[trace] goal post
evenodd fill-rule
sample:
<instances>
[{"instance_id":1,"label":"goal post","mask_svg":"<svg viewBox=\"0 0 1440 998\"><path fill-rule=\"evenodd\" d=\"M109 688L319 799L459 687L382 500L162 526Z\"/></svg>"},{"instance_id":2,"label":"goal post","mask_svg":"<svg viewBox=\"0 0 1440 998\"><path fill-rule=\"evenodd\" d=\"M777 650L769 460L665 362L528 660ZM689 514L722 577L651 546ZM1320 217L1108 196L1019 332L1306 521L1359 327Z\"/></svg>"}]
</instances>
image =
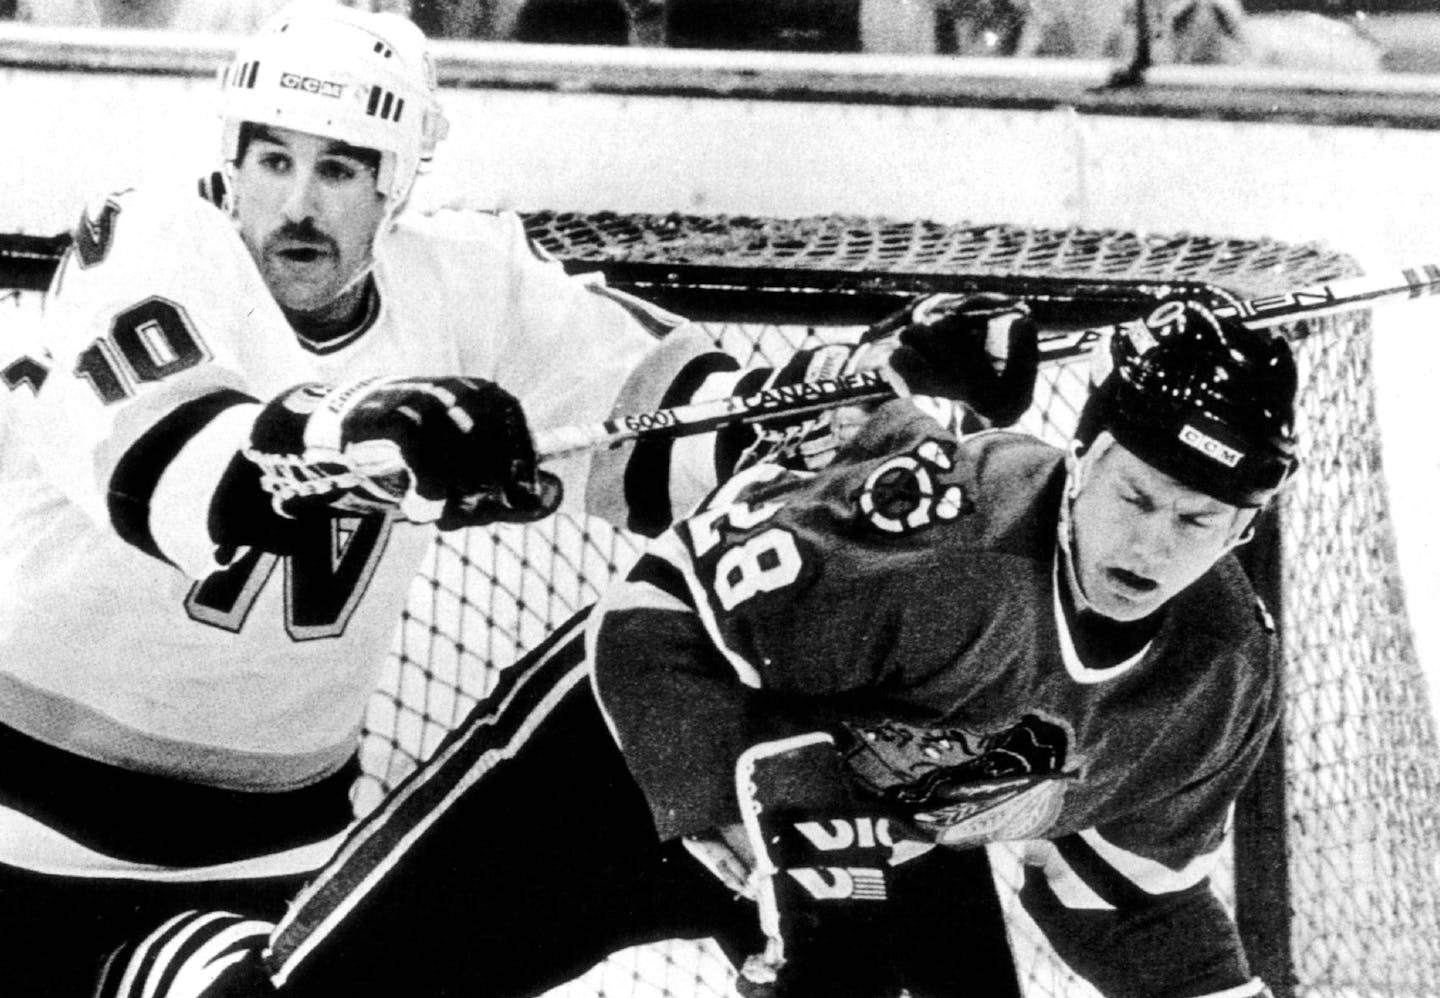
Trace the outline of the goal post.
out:
<instances>
[{"instance_id":1,"label":"goal post","mask_svg":"<svg viewBox=\"0 0 1440 998\"><path fill-rule=\"evenodd\" d=\"M1379 444L1369 312L1357 311L1310 320L1295 349L1303 383L1298 416L1302 469L1244 558L1278 621L1284 650L1285 715L1274 745L1236 809L1234 859L1219 890L1236 909L1249 952L1277 995L1292 998L1417 998L1440 995L1440 750L1413 641L1395 551ZM611 284L695 319L744 364L772 364L819 341L853 337L908 296L929 291L1000 291L1024 297L1046 330L1070 331L1132 318L1163 296L1183 292L1219 305L1355 276L1355 262L1324 247L1254 239L1007 225L951 225L852 217L778 218L535 212L524 217L531 238L576 271L601 269ZM597 594L640 553L640 540L592 519L557 517L533 527L505 526L440 535L413 587L382 682L367 715L356 807L366 809L413 768L490 688L496 675ZM570 998L627 995L689 997L727 994L728 969L713 947L679 941L621 955L559 991ZM1056 443L1069 436L1088 384L1086 361L1047 366L1021 427ZM1016 912L1013 933L1029 998L1081 998L1095 994L1058 963ZM0 240L0 287L35 287L33 259L18 281ZM32 240L26 252L43 256L49 247Z\"/></svg>"}]
</instances>

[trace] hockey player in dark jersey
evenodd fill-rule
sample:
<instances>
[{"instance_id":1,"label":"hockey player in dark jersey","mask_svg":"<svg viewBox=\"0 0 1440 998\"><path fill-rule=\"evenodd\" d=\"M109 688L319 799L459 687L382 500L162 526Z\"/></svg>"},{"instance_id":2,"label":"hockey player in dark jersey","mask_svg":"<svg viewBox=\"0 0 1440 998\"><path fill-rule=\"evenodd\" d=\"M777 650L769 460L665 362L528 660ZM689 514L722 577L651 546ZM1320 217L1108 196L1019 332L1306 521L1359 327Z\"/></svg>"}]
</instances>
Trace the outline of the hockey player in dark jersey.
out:
<instances>
[{"instance_id":1,"label":"hockey player in dark jersey","mask_svg":"<svg viewBox=\"0 0 1440 998\"><path fill-rule=\"evenodd\" d=\"M962 436L918 400L897 399L873 414L830 467L816 473L760 464L737 475L661 538L599 605L540 647L350 839L261 946L218 948L180 969L231 988L159 994L538 994L624 946L671 937L714 937L736 965L738 991L753 998L1019 995L984 847L1013 849L1027 866L1021 901L1067 962L1106 996L1239 998L1269 993L1251 972L1231 919L1208 885L1232 808L1278 718L1278 668L1272 628L1232 553L1295 467L1292 415L1297 377L1287 344L1192 306L1166 304L1136 336L1116 340L1115 366L1086 403L1072 447L1063 451L1006 430ZM126 979L144 983L156 953L186 951L183 921L145 940Z\"/></svg>"},{"instance_id":2,"label":"hockey player in dark jersey","mask_svg":"<svg viewBox=\"0 0 1440 998\"><path fill-rule=\"evenodd\" d=\"M1248 538L1256 514L1292 474L1295 370L1285 342L1174 303L1151 315L1144 340L1122 339L1115 369L1088 401L1068 455L1014 433L990 432L957 441L904 402L870 420L838 468L806 480L760 467L730 481L701 512L672 529L603 602L590 626L595 690L663 840L687 839L756 897L770 945L743 965L756 995L1004 994L998 979L980 984L907 964L907 907L932 856L916 850L1010 843L1029 867L1021 899L1061 954L1105 995L1259 995L1230 919L1207 886L1232 806L1278 717L1278 674L1271 626L1230 551ZM931 894L932 917L947 920L943 899Z\"/></svg>"}]
</instances>

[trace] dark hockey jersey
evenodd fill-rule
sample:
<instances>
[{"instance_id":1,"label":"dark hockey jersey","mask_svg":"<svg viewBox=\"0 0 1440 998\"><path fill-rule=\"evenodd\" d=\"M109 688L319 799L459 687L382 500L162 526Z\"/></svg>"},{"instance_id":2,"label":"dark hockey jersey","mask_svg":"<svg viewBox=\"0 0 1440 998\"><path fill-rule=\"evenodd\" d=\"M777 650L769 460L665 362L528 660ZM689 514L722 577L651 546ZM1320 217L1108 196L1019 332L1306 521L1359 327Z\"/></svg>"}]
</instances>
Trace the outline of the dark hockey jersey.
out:
<instances>
[{"instance_id":1,"label":"dark hockey jersey","mask_svg":"<svg viewBox=\"0 0 1440 998\"><path fill-rule=\"evenodd\" d=\"M756 741L820 727L840 732L848 766L861 784L901 807L943 780L949 788L942 841L955 846L1008 842L1033 866L1023 899L1065 956L1109 994L1256 994L1261 984L1250 978L1230 921L1207 887L1233 802L1253 768L1278 716L1278 675L1272 631L1237 562L1228 556L1170 603L1152 640L1126 661L1097 669L1079 660L1060 604L1056 532L1065 476L1060 451L1019 433L988 432L960 440L904 401L885 406L854 441L845 460L816 475L758 466L733 479L696 513L664 535L593 617L590 635L598 694L664 837L687 835L736 820L734 762Z\"/></svg>"}]
</instances>

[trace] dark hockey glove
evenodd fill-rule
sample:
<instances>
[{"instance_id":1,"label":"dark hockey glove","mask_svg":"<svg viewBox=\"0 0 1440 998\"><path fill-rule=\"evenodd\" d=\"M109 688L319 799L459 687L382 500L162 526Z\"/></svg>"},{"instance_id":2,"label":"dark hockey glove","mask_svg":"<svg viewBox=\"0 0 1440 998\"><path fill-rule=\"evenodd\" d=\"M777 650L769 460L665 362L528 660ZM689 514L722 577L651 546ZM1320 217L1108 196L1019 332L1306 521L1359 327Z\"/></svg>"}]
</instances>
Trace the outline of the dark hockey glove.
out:
<instances>
[{"instance_id":1,"label":"dark hockey glove","mask_svg":"<svg viewBox=\"0 0 1440 998\"><path fill-rule=\"evenodd\" d=\"M843 772L832 736L818 732L752 747L742 757L737 768L737 795L756 866L752 879L757 888L761 925L767 937L766 952L749 957L742 967L736 989L746 998L887 998L901 994L901 983L891 962L887 913L892 867L916 846L900 837L881 808L858 799Z\"/></svg>"},{"instance_id":2,"label":"dark hockey glove","mask_svg":"<svg viewBox=\"0 0 1440 998\"><path fill-rule=\"evenodd\" d=\"M870 326L858 344L833 344L798 352L785 365L768 373L763 382L747 385L747 390L780 387L878 370L899 394L926 395L963 403L952 416L940 420L967 432L1015 423L1031 404L1038 367L1038 329L1023 301L993 294L938 294L922 298ZM746 452L736 463L737 469L763 459L776 459L790 467L814 470L827 466L838 448L854 436L876 404L839 406L812 415L767 420L752 427L745 423L727 432L750 439L730 443L727 449Z\"/></svg>"},{"instance_id":3,"label":"dark hockey glove","mask_svg":"<svg viewBox=\"0 0 1440 998\"><path fill-rule=\"evenodd\" d=\"M1050 823L1078 771L1066 768L1067 734L1058 726L1030 713L1005 732L977 739L960 733L917 727L893 720L877 725L851 725L841 729L840 744L847 772L867 797L874 797L902 817L905 829L914 836L949 847L968 848L1001 838L1025 838L1037 835Z\"/></svg>"},{"instance_id":4,"label":"dark hockey glove","mask_svg":"<svg viewBox=\"0 0 1440 998\"><path fill-rule=\"evenodd\" d=\"M168 920L143 940L119 948L106 962L93 998L261 998L278 994L263 966L262 955L273 926L269 923L224 912L187 911Z\"/></svg>"},{"instance_id":5,"label":"dark hockey glove","mask_svg":"<svg viewBox=\"0 0 1440 998\"><path fill-rule=\"evenodd\" d=\"M315 508L353 512L396 510L411 523L437 522L442 530L500 522L531 522L552 513L561 499L561 481L538 468L532 439L519 401L495 384L477 378L440 378L370 378L337 388L311 384L294 387L270 402L257 418L245 456L261 469L261 481L278 513L293 517Z\"/></svg>"},{"instance_id":6,"label":"dark hockey glove","mask_svg":"<svg viewBox=\"0 0 1440 998\"><path fill-rule=\"evenodd\" d=\"M1025 302L1005 296L987 293L972 295L937 294L922 299L911 307L909 321L898 331L897 346L887 362L911 394L934 396L962 401L990 426L1009 426L1018 420L1031 405L1038 368L1038 329Z\"/></svg>"}]
</instances>

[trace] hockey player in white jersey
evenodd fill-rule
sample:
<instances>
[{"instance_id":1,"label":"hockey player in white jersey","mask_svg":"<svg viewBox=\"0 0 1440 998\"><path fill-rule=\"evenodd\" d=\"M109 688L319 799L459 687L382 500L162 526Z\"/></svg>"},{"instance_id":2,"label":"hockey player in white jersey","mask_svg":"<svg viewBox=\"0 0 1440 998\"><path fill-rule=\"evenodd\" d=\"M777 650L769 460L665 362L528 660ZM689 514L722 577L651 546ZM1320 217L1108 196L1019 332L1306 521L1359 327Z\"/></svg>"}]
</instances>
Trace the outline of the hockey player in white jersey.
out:
<instances>
[{"instance_id":1,"label":"hockey player in white jersey","mask_svg":"<svg viewBox=\"0 0 1440 998\"><path fill-rule=\"evenodd\" d=\"M675 444L652 443L538 469L529 428L567 425L728 391L750 378L675 317L564 270L532 247L514 214L405 211L416 176L447 130L421 34L407 20L314 3L286 10L242 47L223 77L221 116L226 197L223 207L182 192L129 190L90 206L50 290L40 344L1 363L8 400L0 478L0 688L0 990L9 998L90 994L104 959L179 911L217 907L274 920L302 880L329 857L351 818L357 729L431 530L544 517L564 502L653 533L706 490L755 436L749 428ZM986 303L957 321L985 326L994 310ZM768 380L805 376L804 365L757 375Z\"/></svg>"},{"instance_id":2,"label":"hockey player in white jersey","mask_svg":"<svg viewBox=\"0 0 1440 998\"><path fill-rule=\"evenodd\" d=\"M89 994L105 956L141 926L205 898L229 897L241 910L274 908L329 854L350 819L357 728L431 528L538 518L585 494L586 461L538 471L528 428L605 417L623 382L674 318L568 276L536 255L513 214L414 215L403 212L419 170L447 131L422 35L405 19L314 4L287 12L242 48L223 80L220 111L228 210L183 191L120 191L88 208L48 295L41 348L4 364L12 418L0 481L0 739L9 760L0 787L0 988L13 997Z\"/></svg>"}]
</instances>

